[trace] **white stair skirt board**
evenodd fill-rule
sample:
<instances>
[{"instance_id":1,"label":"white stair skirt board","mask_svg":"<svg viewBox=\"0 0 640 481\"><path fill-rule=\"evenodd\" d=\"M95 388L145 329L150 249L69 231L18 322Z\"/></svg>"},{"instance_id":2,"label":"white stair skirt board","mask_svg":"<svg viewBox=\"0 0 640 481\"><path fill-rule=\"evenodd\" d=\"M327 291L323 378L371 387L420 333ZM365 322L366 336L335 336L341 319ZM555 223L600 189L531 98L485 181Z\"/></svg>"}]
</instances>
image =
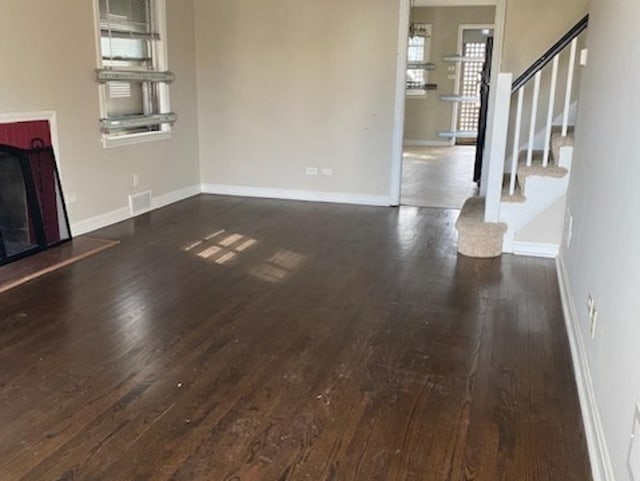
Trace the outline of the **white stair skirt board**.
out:
<instances>
[{"instance_id":1,"label":"white stair skirt board","mask_svg":"<svg viewBox=\"0 0 640 481\"><path fill-rule=\"evenodd\" d=\"M405 140L402 144L406 147L446 147L454 145L451 140Z\"/></svg>"},{"instance_id":2,"label":"white stair skirt board","mask_svg":"<svg viewBox=\"0 0 640 481\"><path fill-rule=\"evenodd\" d=\"M72 234L76 236L82 235L132 218L131 212L129 207L124 207L77 222L73 222L71 226ZM152 205L151 210L155 210L194 196L201 193L200 185L195 185L174 191L152 198Z\"/></svg>"},{"instance_id":3,"label":"white stair skirt board","mask_svg":"<svg viewBox=\"0 0 640 481\"><path fill-rule=\"evenodd\" d=\"M575 302L573 298L563 253L556 260L560 293L572 358L588 449L592 470L593 481L615 481L611 460L597 404L583 336L580 326Z\"/></svg>"},{"instance_id":4,"label":"white stair skirt board","mask_svg":"<svg viewBox=\"0 0 640 481\"><path fill-rule=\"evenodd\" d=\"M557 258L560 246L556 244L523 242L513 241L513 255L543 258Z\"/></svg>"},{"instance_id":5,"label":"white stair skirt board","mask_svg":"<svg viewBox=\"0 0 640 481\"><path fill-rule=\"evenodd\" d=\"M230 185L222 184L202 184L201 193L233 196L259 198L303 201L348 204L387 207L392 205L390 197L386 196L348 193L328 192L299 190Z\"/></svg>"},{"instance_id":6,"label":"white stair skirt board","mask_svg":"<svg viewBox=\"0 0 640 481\"><path fill-rule=\"evenodd\" d=\"M524 227L539 215L549 208L567 192L569 181L569 174L561 178L551 177L531 176L527 177L524 188L525 202L501 202L500 207L500 221L508 225L508 229L505 235L503 247L505 253L514 253L514 239L516 234Z\"/></svg>"}]
</instances>

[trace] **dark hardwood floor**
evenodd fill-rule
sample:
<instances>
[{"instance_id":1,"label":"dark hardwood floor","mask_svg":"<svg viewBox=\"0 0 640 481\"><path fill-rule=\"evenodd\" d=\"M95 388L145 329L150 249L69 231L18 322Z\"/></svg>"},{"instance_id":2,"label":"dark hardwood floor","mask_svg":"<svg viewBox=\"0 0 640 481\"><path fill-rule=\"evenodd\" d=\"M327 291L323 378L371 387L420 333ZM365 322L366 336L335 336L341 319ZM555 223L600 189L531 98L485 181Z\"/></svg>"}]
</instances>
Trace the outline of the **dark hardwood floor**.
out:
<instances>
[{"instance_id":1,"label":"dark hardwood floor","mask_svg":"<svg viewBox=\"0 0 640 481\"><path fill-rule=\"evenodd\" d=\"M457 211L412 208L392 209L201 196L92 234L121 241L121 245L0 295L0 481L303 481L420 481L427 480L584 481L591 478L553 261L506 256L497 260L476 260L456 256L454 223Z\"/></svg>"}]
</instances>

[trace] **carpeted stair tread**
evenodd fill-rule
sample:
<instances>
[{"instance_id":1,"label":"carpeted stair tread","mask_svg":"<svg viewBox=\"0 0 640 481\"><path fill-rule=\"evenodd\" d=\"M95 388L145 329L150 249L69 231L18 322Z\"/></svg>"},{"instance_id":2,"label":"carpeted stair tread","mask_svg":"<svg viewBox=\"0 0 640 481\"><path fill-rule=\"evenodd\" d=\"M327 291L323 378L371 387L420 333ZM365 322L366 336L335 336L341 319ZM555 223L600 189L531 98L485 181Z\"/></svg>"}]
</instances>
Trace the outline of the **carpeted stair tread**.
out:
<instances>
[{"instance_id":1,"label":"carpeted stair tread","mask_svg":"<svg viewBox=\"0 0 640 481\"><path fill-rule=\"evenodd\" d=\"M507 225L503 223L490 223L484 222L485 204L485 198L481 197L469 197L463 206L458 219L456 223L456 227L459 233L458 246L458 252L463 255L470 257L481 258L491 258L501 256L504 235L507 229Z\"/></svg>"},{"instance_id":2,"label":"carpeted stair tread","mask_svg":"<svg viewBox=\"0 0 640 481\"><path fill-rule=\"evenodd\" d=\"M503 184L502 197L501 198L502 202L523 203L527 200L516 177L515 190L513 195L509 195L510 185L510 174L504 174Z\"/></svg>"},{"instance_id":3,"label":"carpeted stair tread","mask_svg":"<svg viewBox=\"0 0 640 481\"><path fill-rule=\"evenodd\" d=\"M568 173L567 169L555 165L550 162L547 167L543 167L541 159L540 161L534 161L531 166L522 165L518 167L517 174L519 179L523 184L528 176L535 176L559 178L565 177Z\"/></svg>"}]
</instances>

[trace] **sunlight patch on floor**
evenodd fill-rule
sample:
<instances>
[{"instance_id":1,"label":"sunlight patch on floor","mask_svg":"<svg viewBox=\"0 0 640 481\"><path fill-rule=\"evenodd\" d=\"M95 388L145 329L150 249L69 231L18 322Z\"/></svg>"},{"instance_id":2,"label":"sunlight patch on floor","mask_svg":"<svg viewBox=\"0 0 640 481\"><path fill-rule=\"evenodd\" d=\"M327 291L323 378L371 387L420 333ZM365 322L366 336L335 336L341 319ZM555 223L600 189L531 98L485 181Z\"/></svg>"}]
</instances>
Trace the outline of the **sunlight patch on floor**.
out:
<instances>
[{"instance_id":1,"label":"sunlight patch on floor","mask_svg":"<svg viewBox=\"0 0 640 481\"><path fill-rule=\"evenodd\" d=\"M255 246L259 241L236 233L230 233L223 238L220 237L227 232L224 230L220 230L208 235L202 240L195 241L187 245L183 250L186 252L194 252L199 258L213 262L219 265L224 265L236 260L242 253Z\"/></svg>"},{"instance_id":2,"label":"sunlight patch on floor","mask_svg":"<svg viewBox=\"0 0 640 481\"><path fill-rule=\"evenodd\" d=\"M299 269L306 259L306 256L289 250L280 250L261 265L255 268L251 271L251 275L266 282L275 283L282 282L292 275L295 271Z\"/></svg>"}]
</instances>

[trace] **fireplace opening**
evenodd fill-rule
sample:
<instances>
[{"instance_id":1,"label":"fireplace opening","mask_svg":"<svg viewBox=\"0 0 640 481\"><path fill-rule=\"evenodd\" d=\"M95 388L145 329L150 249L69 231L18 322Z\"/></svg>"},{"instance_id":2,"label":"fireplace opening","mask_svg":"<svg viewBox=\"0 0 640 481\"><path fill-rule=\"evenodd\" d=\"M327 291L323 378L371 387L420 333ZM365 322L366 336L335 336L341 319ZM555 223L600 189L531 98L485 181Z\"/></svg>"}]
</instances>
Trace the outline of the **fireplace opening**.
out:
<instances>
[{"instance_id":1,"label":"fireplace opening","mask_svg":"<svg viewBox=\"0 0 640 481\"><path fill-rule=\"evenodd\" d=\"M29 148L19 148L13 145L0 144L0 266L27 256L71 240L71 233L53 148L42 137L31 138ZM0 131L0 141L6 141L6 123ZM18 127L28 128L33 126L20 126L18 122Z\"/></svg>"}]
</instances>

